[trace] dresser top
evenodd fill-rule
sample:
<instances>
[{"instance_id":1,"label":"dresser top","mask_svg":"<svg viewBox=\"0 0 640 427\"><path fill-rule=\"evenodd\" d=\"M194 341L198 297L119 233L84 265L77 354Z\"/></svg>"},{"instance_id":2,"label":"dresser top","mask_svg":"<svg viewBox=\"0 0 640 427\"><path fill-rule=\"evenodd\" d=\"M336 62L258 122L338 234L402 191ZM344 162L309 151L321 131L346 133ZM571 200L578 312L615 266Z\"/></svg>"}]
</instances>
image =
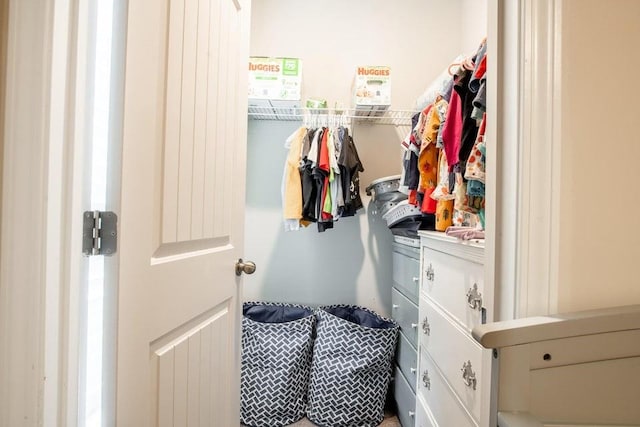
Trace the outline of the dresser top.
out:
<instances>
[{"instance_id":1,"label":"dresser top","mask_svg":"<svg viewBox=\"0 0 640 427\"><path fill-rule=\"evenodd\" d=\"M484 249L484 239L480 239L464 240L454 237L446 235L444 232L430 231L418 231L418 235L422 238L444 242L457 244L479 248Z\"/></svg>"}]
</instances>

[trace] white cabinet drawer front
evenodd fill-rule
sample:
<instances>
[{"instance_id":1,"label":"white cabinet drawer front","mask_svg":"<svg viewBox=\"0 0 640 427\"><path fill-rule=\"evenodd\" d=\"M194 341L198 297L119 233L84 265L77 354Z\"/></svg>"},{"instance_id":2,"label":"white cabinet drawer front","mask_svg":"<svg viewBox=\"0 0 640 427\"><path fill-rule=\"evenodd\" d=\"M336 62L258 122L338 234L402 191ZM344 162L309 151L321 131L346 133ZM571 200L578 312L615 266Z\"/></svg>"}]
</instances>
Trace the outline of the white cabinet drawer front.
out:
<instances>
[{"instance_id":1,"label":"white cabinet drawer front","mask_svg":"<svg viewBox=\"0 0 640 427\"><path fill-rule=\"evenodd\" d=\"M397 364L409 383L410 386L414 393L416 389L418 359L417 350L412 346L406 338L403 333L400 333L398 337Z\"/></svg>"},{"instance_id":2,"label":"white cabinet drawer front","mask_svg":"<svg viewBox=\"0 0 640 427\"><path fill-rule=\"evenodd\" d=\"M404 295L417 304L419 291L419 277L420 270L419 263L419 259L408 256L406 254L395 251L392 252L393 276L394 286L398 287Z\"/></svg>"},{"instance_id":3,"label":"white cabinet drawer front","mask_svg":"<svg viewBox=\"0 0 640 427\"><path fill-rule=\"evenodd\" d=\"M417 395L417 403L422 398L438 426L443 427L476 427L476 423L471 419L460 402L446 383L437 370L434 363L425 352L421 351L419 371L419 391Z\"/></svg>"},{"instance_id":4,"label":"white cabinet drawer front","mask_svg":"<svg viewBox=\"0 0 640 427\"><path fill-rule=\"evenodd\" d=\"M424 294L429 296L447 312L469 330L478 325L482 324L482 296L484 292L484 270L483 265L431 249L423 248L423 265L421 289Z\"/></svg>"},{"instance_id":5,"label":"white cabinet drawer front","mask_svg":"<svg viewBox=\"0 0 640 427\"><path fill-rule=\"evenodd\" d=\"M397 290L393 287L392 292L392 316L399 324L401 330L412 345L417 349L418 327L418 308L414 303L409 300Z\"/></svg>"},{"instance_id":6,"label":"white cabinet drawer front","mask_svg":"<svg viewBox=\"0 0 640 427\"><path fill-rule=\"evenodd\" d=\"M438 427L432 419L432 417L427 409L423 400L421 397L417 396L416 401L416 416L415 427Z\"/></svg>"},{"instance_id":7,"label":"white cabinet drawer front","mask_svg":"<svg viewBox=\"0 0 640 427\"><path fill-rule=\"evenodd\" d=\"M481 406L482 362L483 350L470 336L456 325L426 298L421 298L420 305L420 317L421 321L420 334L420 351L429 353L440 369L451 386L477 422L480 418ZM466 379L462 376L466 373Z\"/></svg>"},{"instance_id":8,"label":"white cabinet drawer front","mask_svg":"<svg viewBox=\"0 0 640 427\"><path fill-rule=\"evenodd\" d=\"M415 392L410 387L400 370L396 366L394 385L394 395L397 406L397 415L403 427L413 427L415 424L415 415L416 399Z\"/></svg>"}]
</instances>

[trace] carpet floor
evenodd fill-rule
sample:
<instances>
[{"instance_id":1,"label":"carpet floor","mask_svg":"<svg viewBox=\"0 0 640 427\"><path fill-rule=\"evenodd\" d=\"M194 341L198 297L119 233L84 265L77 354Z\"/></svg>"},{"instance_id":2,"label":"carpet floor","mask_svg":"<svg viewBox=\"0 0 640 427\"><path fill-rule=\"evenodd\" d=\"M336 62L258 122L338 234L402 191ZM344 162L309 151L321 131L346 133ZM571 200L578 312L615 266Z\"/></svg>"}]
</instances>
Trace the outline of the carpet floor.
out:
<instances>
[{"instance_id":1,"label":"carpet floor","mask_svg":"<svg viewBox=\"0 0 640 427\"><path fill-rule=\"evenodd\" d=\"M392 415L386 415L384 420L378 427L401 427L397 417ZM313 423L306 418L305 418L287 427L316 427L316 424Z\"/></svg>"}]
</instances>

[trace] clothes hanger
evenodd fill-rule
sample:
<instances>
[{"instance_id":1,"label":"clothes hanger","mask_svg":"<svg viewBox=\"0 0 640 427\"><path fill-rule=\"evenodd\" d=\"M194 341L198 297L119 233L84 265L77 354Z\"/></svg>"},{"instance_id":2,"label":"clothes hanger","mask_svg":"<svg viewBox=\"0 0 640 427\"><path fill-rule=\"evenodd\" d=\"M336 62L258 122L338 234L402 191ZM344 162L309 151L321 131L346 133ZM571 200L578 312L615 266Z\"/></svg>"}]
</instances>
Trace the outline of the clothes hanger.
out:
<instances>
[{"instance_id":1,"label":"clothes hanger","mask_svg":"<svg viewBox=\"0 0 640 427\"><path fill-rule=\"evenodd\" d=\"M453 66L454 67L460 67L461 65L461 63L454 63L450 64L447 70L449 75L452 76L456 73L452 71Z\"/></svg>"},{"instance_id":2,"label":"clothes hanger","mask_svg":"<svg viewBox=\"0 0 640 427\"><path fill-rule=\"evenodd\" d=\"M452 67L457 67L462 68L469 71L473 71L475 68L475 64L471 59L471 57L466 57L464 60L458 63L453 63L449 65L447 72L448 70L449 75L453 76L457 73L457 69L455 70L456 72L452 71Z\"/></svg>"},{"instance_id":3,"label":"clothes hanger","mask_svg":"<svg viewBox=\"0 0 640 427\"><path fill-rule=\"evenodd\" d=\"M463 61L462 66L462 67L469 71L473 71L475 68L475 64L471 59L471 57L468 57Z\"/></svg>"}]
</instances>

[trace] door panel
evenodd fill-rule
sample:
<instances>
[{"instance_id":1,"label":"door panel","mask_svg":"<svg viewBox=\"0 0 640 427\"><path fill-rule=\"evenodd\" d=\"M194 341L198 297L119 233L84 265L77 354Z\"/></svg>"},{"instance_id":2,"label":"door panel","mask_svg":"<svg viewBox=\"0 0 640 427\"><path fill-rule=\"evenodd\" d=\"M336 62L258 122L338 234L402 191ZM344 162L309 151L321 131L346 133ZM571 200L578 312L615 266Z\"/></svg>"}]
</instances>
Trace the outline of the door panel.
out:
<instances>
[{"instance_id":1,"label":"door panel","mask_svg":"<svg viewBox=\"0 0 640 427\"><path fill-rule=\"evenodd\" d=\"M234 344L225 342L232 320L230 316L231 311L228 303L223 303L202 320L198 319L195 325L183 328L186 332L178 330L161 338L152 344L152 363L154 367L153 389L158 403L157 425L209 426L212 419L219 421L224 418L225 407L230 404L230 396L224 395L220 391L227 389L233 379L233 373L227 369L231 356L229 349ZM234 419L229 419L230 425Z\"/></svg>"},{"instance_id":2,"label":"door panel","mask_svg":"<svg viewBox=\"0 0 640 427\"><path fill-rule=\"evenodd\" d=\"M237 63L240 22L241 16L232 0L175 0L170 2L167 56L165 111L163 200L162 243L169 243L227 236L230 231L231 178L233 163L233 151L225 146L236 136L237 128L236 108L238 103L235 89L238 83L238 70L231 70Z\"/></svg>"},{"instance_id":3,"label":"door panel","mask_svg":"<svg viewBox=\"0 0 640 427\"><path fill-rule=\"evenodd\" d=\"M229 0L143 0L129 3L124 111L118 336L117 421L120 426L227 426L237 424L239 413L239 352L240 280L235 276L234 263L242 255L246 125L246 61L248 57L249 3Z\"/></svg>"}]
</instances>

